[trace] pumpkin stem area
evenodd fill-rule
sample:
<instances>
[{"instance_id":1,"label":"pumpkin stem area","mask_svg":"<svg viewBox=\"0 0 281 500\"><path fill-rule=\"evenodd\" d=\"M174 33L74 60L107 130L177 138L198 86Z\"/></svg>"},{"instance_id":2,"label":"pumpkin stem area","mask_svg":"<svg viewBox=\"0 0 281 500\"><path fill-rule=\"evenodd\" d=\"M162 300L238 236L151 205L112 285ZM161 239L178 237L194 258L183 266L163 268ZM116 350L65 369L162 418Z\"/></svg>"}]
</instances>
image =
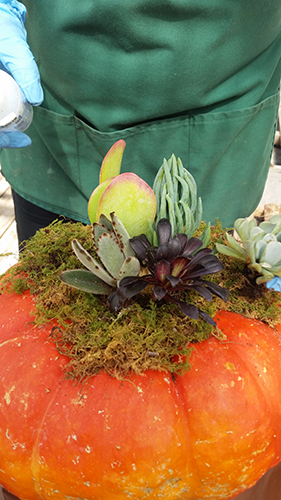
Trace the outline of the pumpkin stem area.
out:
<instances>
[{"instance_id":1,"label":"pumpkin stem area","mask_svg":"<svg viewBox=\"0 0 281 500\"><path fill-rule=\"evenodd\" d=\"M110 312L106 297L83 292L62 283L59 278L60 273L69 269L80 269L82 265L73 253L71 242L75 237L88 252L94 255L91 232L91 227L78 223L64 223L56 221L46 228L39 231L27 243L19 264L8 270L3 276L0 283L0 292L13 292L21 294L28 289L35 299L33 313L35 326L39 326L55 319L57 324L51 329L50 336L59 352L69 357L69 362L65 368L65 376L76 381L81 381L104 370L109 374L118 378L128 377L130 373L140 374L148 369L163 370L179 375L190 369L189 360L194 342L200 342L213 335L220 339L224 338L223 334L201 319L193 320L183 315L175 305L154 301L149 289L127 302L119 314ZM189 303L193 303L213 317L218 309L224 309L263 321L273 327L280 322L281 295L268 289L263 285L256 285L243 262L236 261L223 256L218 256L226 268L220 273L207 278L230 290L230 299L227 303L216 297L210 303L193 292L183 292ZM221 226L217 225L212 228L212 245L218 240L222 233Z\"/></svg>"}]
</instances>

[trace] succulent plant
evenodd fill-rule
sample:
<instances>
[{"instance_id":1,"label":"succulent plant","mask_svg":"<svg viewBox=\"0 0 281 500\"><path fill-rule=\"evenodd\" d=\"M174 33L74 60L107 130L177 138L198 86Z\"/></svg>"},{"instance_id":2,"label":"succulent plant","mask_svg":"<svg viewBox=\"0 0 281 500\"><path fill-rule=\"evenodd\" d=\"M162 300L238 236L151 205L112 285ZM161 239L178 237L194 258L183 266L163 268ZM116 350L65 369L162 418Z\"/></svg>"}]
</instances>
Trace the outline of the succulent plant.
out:
<instances>
[{"instance_id":1,"label":"succulent plant","mask_svg":"<svg viewBox=\"0 0 281 500\"><path fill-rule=\"evenodd\" d=\"M235 221L234 228L241 241L238 241L226 231L225 236L228 245L217 243L215 248L222 254L244 261L248 266L251 271L256 272L261 275L255 280L259 284L264 283L270 280L275 276L281 277L281 215L275 215L267 222L263 222L258 226L255 219L249 220L245 218L240 218Z\"/></svg>"},{"instance_id":2,"label":"succulent plant","mask_svg":"<svg viewBox=\"0 0 281 500\"><path fill-rule=\"evenodd\" d=\"M142 179L134 173L130 172L120 173L122 158L126 144L124 140L119 140L110 149L105 156L100 170L99 185L95 188L90 197L88 204L88 213L91 223L97 222L102 214L108 216L114 211L129 233L131 237L147 231L149 224L153 223L156 212L156 197L151 187Z\"/></svg>"},{"instance_id":3,"label":"succulent plant","mask_svg":"<svg viewBox=\"0 0 281 500\"><path fill-rule=\"evenodd\" d=\"M61 273L60 276L61 281L77 289L95 294L103 294L108 295L108 300L112 311L120 307L118 289L121 279L127 276L137 276L140 271L140 264L133 251L129 243L129 235L123 224L114 213L110 213L110 219L103 215L99 218L99 222L93 224L93 242L94 248L102 264L101 264L90 255L75 238L72 242L72 247L77 257L80 261L87 269L68 270Z\"/></svg>"},{"instance_id":4,"label":"succulent plant","mask_svg":"<svg viewBox=\"0 0 281 500\"><path fill-rule=\"evenodd\" d=\"M156 216L154 224L150 225L150 229L147 233L147 237L153 245L158 245L156 229L158 223L161 219L166 218L170 221L172 237L176 234L185 233L190 238L198 228L202 220L203 212L202 201L200 197L197 200L197 186L195 180L189 171L184 168L180 158L176 159L175 155L172 155L168 162L165 158L154 180L153 188L156 198L157 205ZM200 237L203 242L203 247L208 244L210 237L210 224L208 224Z\"/></svg>"},{"instance_id":5,"label":"succulent plant","mask_svg":"<svg viewBox=\"0 0 281 500\"><path fill-rule=\"evenodd\" d=\"M119 289L123 297L130 298L142 291L149 285L153 285L153 293L157 300L163 299L168 302L177 304L183 313L196 320L200 316L210 324L216 326L215 321L205 312L199 309L195 305L184 302L177 297L175 292L194 290L208 301L212 301L212 294L228 301L229 291L210 281L201 278L204 276L220 272L223 268L222 264L209 248L201 248L203 244L199 238L193 237L189 239L187 235L183 233L172 237L172 228L170 222L164 217L157 223L157 234L159 242L159 247L152 246L144 234L130 239L130 244L138 258L147 266L149 274L138 276L125 277L121 280Z\"/></svg>"}]
</instances>

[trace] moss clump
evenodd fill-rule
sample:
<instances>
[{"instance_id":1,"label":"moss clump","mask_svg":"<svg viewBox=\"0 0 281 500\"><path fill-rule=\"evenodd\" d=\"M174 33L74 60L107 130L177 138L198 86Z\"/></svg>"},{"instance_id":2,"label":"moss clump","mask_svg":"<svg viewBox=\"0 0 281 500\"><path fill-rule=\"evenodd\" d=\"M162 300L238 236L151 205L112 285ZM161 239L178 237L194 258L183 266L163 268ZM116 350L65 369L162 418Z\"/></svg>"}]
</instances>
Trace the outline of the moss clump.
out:
<instances>
[{"instance_id":1,"label":"moss clump","mask_svg":"<svg viewBox=\"0 0 281 500\"><path fill-rule=\"evenodd\" d=\"M27 244L19 265L15 266L3 276L0 289L21 294L27 288L36 297L34 313L35 317L35 324L39 325L56 318L58 326L52 330L51 336L59 351L71 358L65 369L66 377L80 380L97 373L103 369L115 377L124 377L132 371L139 374L148 369L167 370L172 373L183 374L189 367L189 359L192 349L192 343L202 341L213 334L220 337L220 332L215 330L201 319L197 321L192 320L183 315L177 307L170 304L153 301L151 295L145 292L126 304L125 308L118 314L110 313L106 297L88 294L67 286L60 281L58 277L61 271L83 267L72 252L71 241L75 237L90 253L94 254L91 235L91 227L78 223L73 224L57 222L39 231ZM270 292L263 286L254 286L249 280L241 264L222 257L225 267L223 272L208 278L230 289L232 299L227 303L215 298L210 304L193 292L188 293L188 301L198 306L212 316L221 308L241 313L264 321L273 326L279 321L281 300L276 292ZM220 234L220 229L217 225L212 232L212 240L217 240ZM260 291L259 297L255 296L257 287Z\"/></svg>"}]
</instances>

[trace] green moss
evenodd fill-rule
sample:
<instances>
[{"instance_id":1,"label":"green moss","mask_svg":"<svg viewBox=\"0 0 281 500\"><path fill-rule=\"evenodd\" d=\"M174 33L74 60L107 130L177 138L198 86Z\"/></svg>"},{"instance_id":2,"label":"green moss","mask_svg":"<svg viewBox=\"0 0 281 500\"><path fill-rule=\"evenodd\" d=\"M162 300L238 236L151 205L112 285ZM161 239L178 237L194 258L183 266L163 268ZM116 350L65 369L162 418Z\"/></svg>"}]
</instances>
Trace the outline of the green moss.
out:
<instances>
[{"instance_id":1,"label":"green moss","mask_svg":"<svg viewBox=\"0 0 281 500\"><path fill-rule=\"evenodd\" d=\"M69 356L70 361L65 370L67 377L80 380L97 373L102 369L117 377L124 377L132 371L138 374L147 369L165 370L179 374L183 373L190 367L189 362L193 342L200 342L213 334L220 337L220 333L202 320L194 321L184 316L176 306L154 302L150 294L145 292L126 304L125 308L118 314L111 314L105 297L88 294L67 286L60 281L58 276L63 270L83 267L72 252L71 241L75 237L90 253L94 254L90 227L79 224L56 222L39 232L29 241L18 265L9 270L1 280L1 289L21 294L24 290L29 289L36 298L34 313L35 317L35 324L39 325L56 318L59 326L53 329L51 336L59 351ZM208 278L230 289L232 299L227 303L215 298L210 304L194 292L189 292L184 298L198 306L213 317L218 308L231 310L264 321L273 326L280 320L280 295L267 290L265 286L255 286L249 278L243 264L219 256L224 262L225 268L223 272ZM213 243L220 237L221 228L217 225L212 232Z\"/></svg>"}]
</instances>

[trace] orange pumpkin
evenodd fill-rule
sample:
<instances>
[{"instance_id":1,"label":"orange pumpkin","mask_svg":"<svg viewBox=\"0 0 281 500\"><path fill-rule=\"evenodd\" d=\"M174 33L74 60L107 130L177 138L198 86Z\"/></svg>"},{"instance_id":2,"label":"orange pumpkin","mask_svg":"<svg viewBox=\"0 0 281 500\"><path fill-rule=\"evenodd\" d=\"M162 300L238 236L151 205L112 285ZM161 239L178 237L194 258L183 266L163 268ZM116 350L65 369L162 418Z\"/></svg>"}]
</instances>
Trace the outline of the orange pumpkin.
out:
<instances>
[{"instance_id":1,"label":"orange pumpkin","mask_svg":"<svg viewBox=\"0 0 281 500\"><path fill-rule=\"evenodd\" d=\"M83 387L63 378L62 368L69 359L59 354L48 336L55 323L51 322L40 328L34 327L30 313L34 304L29 291L21 295L3 293L0 297L0 484L21 499L30 500L53 498L57 500L75 499L110 500L144 499L148 500L229 499L252 485L271 467L281 460L281 376L281 338L277 331L260 322L227 312L218 312L217 317L218 325L227 337L223 343L213 337L195 345L191 359L192 369L181 376L171 376L168 372L147 371L141 376L133 376L122 382L103 373L88 380Z\"/></svg>"}]
</instances>

